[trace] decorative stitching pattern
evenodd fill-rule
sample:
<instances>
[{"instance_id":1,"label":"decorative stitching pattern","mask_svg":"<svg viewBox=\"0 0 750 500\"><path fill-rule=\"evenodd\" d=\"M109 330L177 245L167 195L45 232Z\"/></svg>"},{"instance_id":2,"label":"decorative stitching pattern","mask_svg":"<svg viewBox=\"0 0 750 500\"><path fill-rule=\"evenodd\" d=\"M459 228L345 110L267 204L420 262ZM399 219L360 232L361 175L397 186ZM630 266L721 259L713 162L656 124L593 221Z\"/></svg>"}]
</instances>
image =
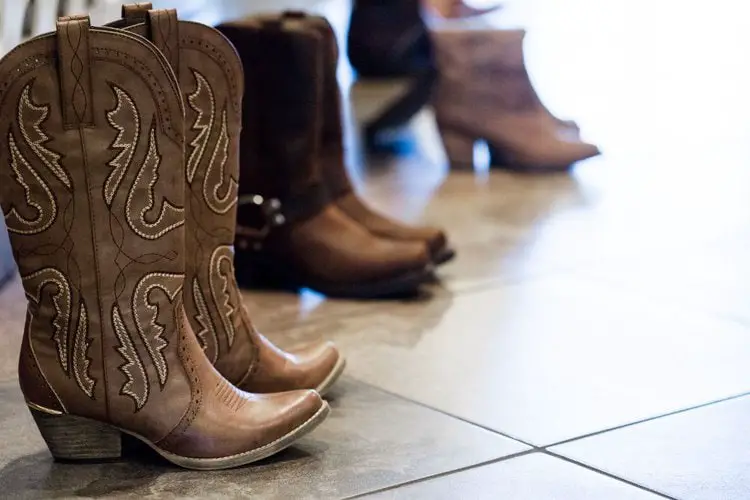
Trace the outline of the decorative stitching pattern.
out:
<instances>
[{"instance_id":1,"label":"decorative stitching pattern","mask_svg":"<svg viewBox=\"0 0 750 500\"><path fill-rule=\"evenodd\" d=\"M54 285L57 289L51 300L55 310L55 315L52 321L53 334L52 339L56 346L60 365L65 373L69 374L69 333L72 302L70 285L64 274L56 268L47 267L21 278L28 298L38 309L40 305L44 289L49 285Z\"/></svg>"},{"instance_id":2,"label":"decorative stitching pattern","mask_svg":"<svg viewBox=\"0 0 750 500\"><path fill-rule=\"evenodd\" d=\"M59 54L59 63L64 69L60 72L63 89L68 96L63 100L63 120L65 128L71 128L81 124L90 125L93 119L93 115L90 103L91 93L90 69L88 60L89 54L89 21L79 16L66 16L58 19L58 39L63 35L68 47L60 47ZM69 115L69 106L77 117L73 121ZM86 60L82 59L82 55Z\"/></svg>"},{"instance_id":3,"label":"decorative stitching pattern","mask_svg":"<svg viewBox=\"0 0 750 500\"><path fill-rule=\"evenodd\" d=\"M110 85L117 98L116 107L106 113L107 121L118 133L110 147L120 151L108 164L113 169L105 181L104 196L107 205L111 207L113 199L133 158L137 146L140 133L140 116L132 99L124 90L114 85Z\"/></svg>"},{"instance_id":4,"label":"decorative stitching pattern","mask_svg":"<svg viewBox=\"0 0 750 500\"><path fill-rule=\"evenodd\" d=\"M185 274L159 273L148 273L140 280L135 289L132 301L132 308L135 319L136 328L156 367L160 385L164 386L168 377L168 366L163 352L169 343L162 335L165 329L158 321L160 304L152 300L151 294L156 289L162 290L172 304L182 288ZM150 313L144 317L140 312L144 306Z\"/></svg>"},{"instance_id":5,"label":"decorative stitching pattern","mask_svg":"<svg viewBox=\"0 0 750 500\"><path fill-rule=\"evenodd\" d=\"M135 348L132 336L127 330L123 321L119 307L115 305L112 311L112 320L114 329L119 342L119 346L116 350L121 356L125 362L118 368L126 376L126 381L121 388L120 395L128 396L133 399L137 411L143 408L148 399L150 391L150 385L142 361Z\"/></svg>"},{"instance_id":6,"label":"decorative stitching pattern","mask_svg":"<svg viewBox=\"0 0 750 500\"><path fill-rule=\"evenodd\" d=\"M177 207L165 199L162 203L161 209L155 222L147 222L146 213L153 209L155 204L154 193L154 187L159 177L159 168L161 161L157 148L154 128L152 126L150 134L148 153L129 192L126 204L126 220L133 231L144 239L153 240L158 239L168 232L183 225L185 221L183 208ZM143 191L147 192L147 196L143 196Z\"/></svg>"},{"instance_id":7,"label":"decorative stitching pattern","mask_svg":"<svg viewBox=\"0 0 750 500\"><path fill-rule=\"evenodd\" d=\"M210 262L209 279L213 299L218 310L222 322L229 347L233 344L235 333L233 318L236 308L232 303L230 289L234 279L233 266L233 255L231 247L223 245L216 248L212 254ZM227 272L222 272L222 263L226 263L229 266Z\"/></svg>"},{"instance_id":8,"label":"decorative stitching pattern","mask_svg":"<svg viewBox=\"0 0 750 500\"><path fill-rule=\"evenodd\" d=\"M36 217L32 219L27 219L20 215L14 206L9 209L5 217L7 229L12 233L28 235L37 234L46 230L53 224L57 216L57 203L48 185L34 168L28 163L19 150L11 132L8 132L8 142L11 159L11 167L14 179L24 190L26 204L36 211ZM42 193L38 193L39 189L34 189L32 187L41 188Z\"/></svg>"},{"instance_id":9,"label":"decorative stitching pattern","mask_svg":"<svg viewBox=\"0 0 750 500\"><path fill-rule=\"evenodd\" d=\"M202 52L223 69L224 76L229 89L228 93L233 107L236 113L241 113L241 98L243 93L244 83L244 76L240 59L237 54L236 50L231 48L231 44L227 44L225 39L217 40L208 40L201 37L181 36L181 46ZM190 21L181 21L181 23L192 25L205 33L206 26Z\"/></svg>"},{"instance_id":10,"label":"decorative stitching pattern","mask_svg":"<svg viewBox=\"0 0 750 500\"><path fill-rule=\"evenodd\" d=\"M93 399L94 393L95 382L90 375L89 369L92 360L88 355L88 350L94 340L89 337L89 323L87 309L82 299L80 302L78 320L74 342L73 371L77 384L88 397Z\"/></svg>"},{"instance_id":11,"label":"decorative stitching pattern","mask_svg":"<svg viewBox=\"0 0 750 500\"><path fill-rule=\"evenodd\" d=\"M215 102L213 92L205 77L195 70L192 70L196 83L196 90L188 96L188 103L193 110L197 113L196 119L190 129L199 132L190 143L191 151L187 166L187 177L188 183L192 183L196 171L203 157L213 125L215 117ZM209 108L208 113L203 107L201 103L208 100ZM205 120L206 114L208 115L207 124Z\"/></svg>"},{"instance_id":12,"label":"decorative stitching pattern","mask_svg":"<svg viewBox=\"0 0 750 500\"><path fill-rule=\"evenodd\" d=\"M198 278L194 276L192 286L193 300L198 314L193 317L202 328L195 334L205 353L208 349L209 345L209 335L211 336L210 341L214 347L211 361L214 365L218 358L219 347L215 329L212 323L204 295L200 287Z\"/></svg>"},{"instance_id":13,"label":"decorative stitching pattern","mask_svg":"<svg viewBox=\"0 0 750 500\"><path fill-rule=\"evenodd\" d=\"M91 48L95 61L106 61L115 63L129 69L140 76L147 84L152 97L157 104L159 116L162 118L161 127L164 132L172 139L177 142L181 142L183 138L183 131L182 126L177 127L173 126L172 114L174 113L176 117L182 110L182 99L179 99L179 104L178 108L173 110L168 103L166 94L160 82L159 78L149 69L147 65L129 53L109 48L95 47ZM174 90L179 96L179 88L171 81Z\"/></svg>"},{"instance_id":14,"label":"decorative stitching pattern","mask_svg":"<svg viewBox=\"0 0 750 500\"><path fill-rule=\"evenodd\" d=\"M228 145L229 141L227 129L227 120L226 109L222 113L222 123L220 133L211 160L205 173L203 187L204 200L211 210L220 215L227 213L238 202L238 182L233 178L227 174L225 169L228 157ZM219 196L219 190L227 183L225 196ZM220 160L217 167L217 159L220 154Z\"/></svg>"},{"instance_id":15,"label":"decorative stitching pattern","mask_svg":"<svg viewBox=\"0 0 750 500\"><path fill-rule=\"evenodd\" d=\"M186 374L190 382L191 398L189 406L178 425L159 443L161 447L167 449L171 448L180 440L196 418L203 405L203 393L195 362L190 352L188 334L185 329L185 326L182 303L181 301L174 307L174 317L177 328L179 347L178 352L178 356L183 365L186 369Z\"/></svg>"},{"instance_id":16,"label":"decorative stitching pattern","mask_svg":"<svg viewBox=\"0 0 750 500\"><path fill-rule=\"evenodd\" d=\"M60 164L61 155L44 146L51 140L40 127L46 120L49 114L49 105L36 105L30 98L30 92L33 81L25 86L19 99L17 112L20 131L26 143L36 155L59 180L68 188L72 187L69 175ZM31 131L26 127L31 123Z\"/></svg>"}]
</instances>

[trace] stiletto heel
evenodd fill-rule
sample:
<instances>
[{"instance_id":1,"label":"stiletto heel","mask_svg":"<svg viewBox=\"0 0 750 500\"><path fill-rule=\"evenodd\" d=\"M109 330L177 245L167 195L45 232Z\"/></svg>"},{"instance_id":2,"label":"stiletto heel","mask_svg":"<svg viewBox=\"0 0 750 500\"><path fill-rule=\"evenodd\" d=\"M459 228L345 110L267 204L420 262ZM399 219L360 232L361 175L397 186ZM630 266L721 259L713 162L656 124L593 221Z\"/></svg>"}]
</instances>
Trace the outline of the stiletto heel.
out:
<instances>
[{"instance_id":1,"label":"stiletto heel","mask_svg":"<svg viewBox=\"0 0 750 500\"><path fill-rule=\"evenodd\" d=\"M452 168L473 170L474 164L473 160L475 139L470 136L464 134L453 130L440 127L440 133L447 157Z\"/></svg>"},{"instance_id":2,"label":"stiletto heel","mask_svg":"<svg viewBox=\"0 0 750 500\"><path fill-rule=\"evenodd\" d=\"M94 460L115 459L121 457L121 432L117 429L105 424L89 419L63 414L52 414L30 407L31 413L41 434L54 458L61 460Z\"/></svg>"}]
</instances>

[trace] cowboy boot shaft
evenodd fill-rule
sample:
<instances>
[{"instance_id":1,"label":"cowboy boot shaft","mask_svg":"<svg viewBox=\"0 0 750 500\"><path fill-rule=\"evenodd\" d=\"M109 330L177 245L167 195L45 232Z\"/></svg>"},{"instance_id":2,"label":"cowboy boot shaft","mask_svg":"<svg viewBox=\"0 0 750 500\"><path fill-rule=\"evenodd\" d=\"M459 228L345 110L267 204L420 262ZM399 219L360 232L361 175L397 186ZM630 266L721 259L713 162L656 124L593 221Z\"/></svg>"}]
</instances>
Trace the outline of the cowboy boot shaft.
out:
<instances>
[{"instance_id":1,"label":"cowboy boot shaft","mask_svg":"<svg viewBox=\"0 0 750 500\"><path fill-rule=\"evenodd\" d=\"M316 158L321 129L322 65L321 39L317 34L295 25L258 17L221 25L217 28L237 47L245 69L245 102L253 104L245 106L241 149L242 165L242 186L252 186L253 192L264 196L285 199L297 196L320 182L321 178Z\"/></svg>"},{"instance_id":2,"label":"cowboy boot shaft","mask_svg":"<svg viewBox=\"0 0 750 500\"><path fill-rule=\"evenodd\" d=\"M332 198L336 199L352 191L353 187L349 178L345 163L344 150L342 99L341 92L337 76L339 49L335 33L329 22L325 18L317 16L308 16L307 21L309 25L316 29L323 39L323 99L322 114L323 112L320 149L321 168L326 186Z\"/></svg>"},{"instance_id":3,"label":"cowboy boot shaft","mask_svg":"<svg viewBox=\"0 0 750 500\"><path fill-rule=\"evenodd\" d=\"M8 139L0 154L4 167L0 172L2 206L28 301L27 323L19 367L20 382L29 403L56 411L75 409L76 414L127 426L138 420L139 432L157 441L178 424L190 402L186 372L178 356L177 323L181 310L181 293L184 268L182 253L174 250L184 245L184 200L179 167L183 144L183 110L166 61L149 46L131 36L89 26L86 18L68 18L60 21L57 34L41 35L14 50L0 62L4 83L0 100L2 134Z\"/></svg>"},{"instance_id":4,"label":"cowboy boot shaft","mask_svg":"<svg viewBox=\"0 0 750 500\"><path fill-rule=\"evenodd\" d=\"M187 239L185 308L191 325L206 355L220 373L235 385L251 392L269 392L305 388L321 388L320 384L330 380L331 369L342 367L343 360L333 345L323 344L314 350L291 354L281 351L256 331L243 304L234 275L233 251L238 197L239 163L239 147L242 115L243 79L241 62L235 49L220 32L207 26L178 20L175 10L150 10L148 3L125 7L123 28L152 40L162 52L171 54L172 63L179 80L186 111L186 182L187 188L186 225Z\"/></svg>"},{"instance_id":5,"label":"cowboy boot shaft","mask_svg":"<svg viewBox=\"0 0 750 500\"><path fill-rule=\"evenodd\" d=\"M249 338L252 327L244 313L234 274L232 245L234 241L239 185L239 140L242 116L242 100L244 88L242 65L232 45L215 29L195 23L178 20L175 10L151 10L145 5L127 12L123 28L152 40L163 53L171 55L171 63L180 84L186 112L185 163L187 244L185 307L192 328L207 357L228 381L236 383L244 379L257 360L257 347ZM245 360L237 364L236 359Z\"/></svg>"}]
</instances>

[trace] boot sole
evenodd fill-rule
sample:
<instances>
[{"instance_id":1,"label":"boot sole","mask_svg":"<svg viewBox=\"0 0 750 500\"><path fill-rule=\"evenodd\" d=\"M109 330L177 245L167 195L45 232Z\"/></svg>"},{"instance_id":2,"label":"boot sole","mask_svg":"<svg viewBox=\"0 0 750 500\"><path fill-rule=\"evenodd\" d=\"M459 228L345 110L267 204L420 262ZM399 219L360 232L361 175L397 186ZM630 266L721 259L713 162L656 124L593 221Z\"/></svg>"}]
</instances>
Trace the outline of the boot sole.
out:
<instances>
[{"instance_id":1,"label":"boot sole","mask_svg":"<svg viewBox=\"0 0 750 500\"><path fill-rule=\"evenodd\" d=\"M196 458L180 456L164 450L138 434L114 426L89 419L50 411L34 405L28 407L51 453L56 460L72 461L109 460L121 458L122 451L121 434L128 434L147 445L169 462L186 469L206 471L234 468L264 459L288 447L320 425L330 413L329 403L323 402L323 406L305 422L292 431L272 442L258 448L239 454L215 458Z\"/></svg>"},{"instance_id":2,"label":"boot sole","mask_svg":"<svg viewBox=\"0 0 750 500\"><path fill-rule=\"evenodd\" d=\"M418 270L413 270L391 278L365 283L351 283L347 284L331 283L313 278L306 278L302 272L290 267L284 267L273 263L273 259L260 256L246 256L238 257L235 253L235 263L236 277L239 285L244 288L281 289L296 291L303 288L311 288L327 296L336 298L367 299L382 298L410 294L416 292L420 286L430 281L434 271L434 265L430 264Z\"/></svg>"},{"instance_id":3,"label":"boot sole","mask_svg":"<svg viewBox=\"0 0 750 500\"><path fill-rule=\"evenodd\" d=\"M322 396L326 394L339 378L342 374L346 366L346 360L342 355L338 360L331 372L327 376L321 384L317 387L316 391Z\"/></svg>"}]
</instances>

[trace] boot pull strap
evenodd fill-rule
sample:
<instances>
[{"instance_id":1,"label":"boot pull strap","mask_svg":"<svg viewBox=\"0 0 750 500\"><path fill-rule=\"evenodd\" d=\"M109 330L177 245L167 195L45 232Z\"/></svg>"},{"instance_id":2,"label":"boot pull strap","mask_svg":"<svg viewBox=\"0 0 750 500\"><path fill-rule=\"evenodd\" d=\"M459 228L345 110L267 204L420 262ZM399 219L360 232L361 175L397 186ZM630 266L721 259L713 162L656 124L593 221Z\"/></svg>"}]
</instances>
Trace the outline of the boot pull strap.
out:
<instances>
[{"instance_id":1,"label":"boot pull strap","mask_svg":"<svg viewBox=\"0 0 750 500\"><path fill-rule=\"evenodd\" d=\"M121 7L121 17L129 21L145 21L149 10L153 8L151 2L139 2L141 3L126 4Z\"/></svg>"},{"instance_id":2,"label":"boot pull strap","mask_svg":"<svg viewBox=\"0 0 750 500\"><path fill-rule=\"evenodd\" d=\"M67 16L58 18L57 24L56 39L58 58L58 67L63 125L67 129L93 125L94 118L89 37L90 33L90 21L88 16Z\"/></svg>"},{"instance_id":3,"label":"boot pull strap","mask_svg":"<svg viewBox=\"0 0 750 500\"><path fill-rule=\"evenodd\" d=\"M126 21L128 25L145 22L147 26L147 35L150 41L159 49L169 62L176 74L179 70L179 33L177 13L175 9L152 9L152 4L148 2L128 4L122 6L122 16Z\"/></svg>"},{"instance_id":4,"label":"boot pull strap","mask_svg":"<svg viewBox=\"0 0 750 500\"><path fill-rule=\"evenodd\" d=\"M162 52L169 62L177 76L179 72L179 24L176 9L159 9L157 10L149 10L147 16L146 21L148 28L149 38L156 47Z\"/></svg>"}]
</instances>

